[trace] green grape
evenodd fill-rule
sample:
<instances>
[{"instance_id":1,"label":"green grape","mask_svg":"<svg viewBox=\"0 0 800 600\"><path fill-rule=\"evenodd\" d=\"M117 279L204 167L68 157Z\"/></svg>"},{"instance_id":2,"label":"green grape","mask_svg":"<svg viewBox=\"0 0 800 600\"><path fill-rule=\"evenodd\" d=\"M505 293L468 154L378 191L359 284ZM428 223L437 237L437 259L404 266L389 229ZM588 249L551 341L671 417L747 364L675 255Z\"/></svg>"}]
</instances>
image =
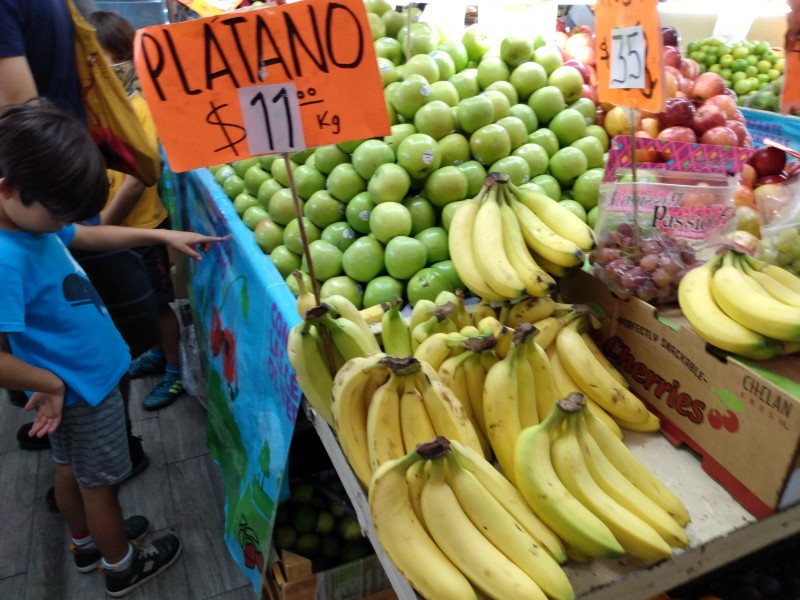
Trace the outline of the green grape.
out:
<instances>
[{"instance_id":1,"label":"green grape","mask_svg":"<svg viewBox=\"0 0 800 600\"><path fill-rule=\"evenodd\" d=\"M796 275L800 275L800 256L798 256L793 262L791 265L791 269L790 270Z\"/></svg>"},{"instance_id":2,"label":"green grape","mask_svg":"<svg viewBox=\"0 0 800 600\"><path fill-rule=\"evenodd\" d=\"M778 251L775 263L780 266L786 266L792 263L794 259L791 253Z\"/></svg>"}]
</instances>

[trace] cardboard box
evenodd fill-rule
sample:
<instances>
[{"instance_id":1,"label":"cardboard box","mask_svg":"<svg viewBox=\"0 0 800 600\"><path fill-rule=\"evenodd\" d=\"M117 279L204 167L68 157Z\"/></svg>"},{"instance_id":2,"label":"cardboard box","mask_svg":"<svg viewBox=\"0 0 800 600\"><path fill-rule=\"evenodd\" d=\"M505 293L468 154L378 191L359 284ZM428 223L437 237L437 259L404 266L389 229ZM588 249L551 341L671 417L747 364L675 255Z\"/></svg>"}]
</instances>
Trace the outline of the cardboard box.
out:
<instances>
[{"instance_id":1,"label":"cardboard box","mask_svg":"<svg viewBox=\"0 0 800 600\"><path fill-rule=\"evenodd\" d=\"M265 597L276 600L398 600L382 566L375 555L317 573L313 573L311 561L291 552L283 551L280 558L270 564L265 577Z\"/></svg>"},{"instance_id":2,"label":"cardboard box","mask_svg":"<svg viewBox=\"0 0 800 600\"><path fill-rule=\"evenodd\" d=\"M603 351L625 376L631 388L661 419L663 433L676 445L686 444L700 456L704 470L721 484L746 509L757 517L767 516L776 510L800 502L800 356L786 356L756 363L710 351L708 345L694 333L676 306L658 308L635 298L625 301L615 298L599 280L583 271L562 280L562 291L566 301L597 304L608 316L600 333Z\"/></svg>"}]
</instances>

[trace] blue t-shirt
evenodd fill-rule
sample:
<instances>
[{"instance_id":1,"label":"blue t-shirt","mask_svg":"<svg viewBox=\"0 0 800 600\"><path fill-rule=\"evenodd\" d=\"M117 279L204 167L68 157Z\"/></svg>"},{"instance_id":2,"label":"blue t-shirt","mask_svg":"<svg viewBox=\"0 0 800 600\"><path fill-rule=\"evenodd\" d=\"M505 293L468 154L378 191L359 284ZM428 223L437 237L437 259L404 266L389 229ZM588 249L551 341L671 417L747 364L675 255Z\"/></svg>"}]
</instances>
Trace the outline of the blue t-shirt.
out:
<instances>
[{"instance_id":1,"label":"blue t-shirt","mask_svg":"<svg viewBox=\"0 0 800 600\"><path fill-rule=\"evenodd\" d=\"M13 354L18 358L35 366L51 371L61 378L66 387L65 406L84 401L93 406L99 404L118 383L130 364L130 353L101 299L84 272L66 248L75 236L74 224L56 234L37 234L0 230L0 331L6 333Z\"/></svg>"},{"instance_id":2,"label":"blue t-shirt","mask_svg":"<svg viewBox=\"0 0 800 600\"><path fill-rule=\"evenodd\" d=\"M0 0L0 57L26 56L40 96L46 97L81 121L86 121L76 67L72 20L65 0Z\"/></svg>"}]
</instances>

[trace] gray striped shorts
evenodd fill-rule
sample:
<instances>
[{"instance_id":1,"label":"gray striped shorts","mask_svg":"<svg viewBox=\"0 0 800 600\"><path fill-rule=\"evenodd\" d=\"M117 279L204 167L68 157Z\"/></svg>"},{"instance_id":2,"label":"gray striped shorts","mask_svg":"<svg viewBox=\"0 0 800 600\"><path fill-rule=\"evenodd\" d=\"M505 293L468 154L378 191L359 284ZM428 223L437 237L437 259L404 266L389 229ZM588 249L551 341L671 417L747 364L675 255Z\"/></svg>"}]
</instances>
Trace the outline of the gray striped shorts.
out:
<instances>
[{"instance_id":1,"label":"gray striped shorts","mask_svg":"<svg viewBox=\"0 0 800 600\"><path fill-rule=\"evenodd\" d=\"M52 448L53 461L59 464L72 466L77 482L84 487L95 487L113 485L121 482L130 474L132 467L129 451L123 401L118 386L97 406L91 406L83 402L63 408L61 422L57 430L49 435Z\"/></svg>"}]
</instances>

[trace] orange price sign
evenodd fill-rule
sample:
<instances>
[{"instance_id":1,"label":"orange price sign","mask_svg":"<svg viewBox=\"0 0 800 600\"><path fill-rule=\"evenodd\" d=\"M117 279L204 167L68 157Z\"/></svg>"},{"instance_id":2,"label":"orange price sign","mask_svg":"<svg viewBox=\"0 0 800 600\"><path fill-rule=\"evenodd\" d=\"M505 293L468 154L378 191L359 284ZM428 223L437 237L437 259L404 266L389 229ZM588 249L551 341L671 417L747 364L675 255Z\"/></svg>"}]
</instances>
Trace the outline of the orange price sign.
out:
<instances>
[{"instance_id":1,"label":"orange price sign","mask_svg":"<svg viewBox=\"0 0 800 600\"><path fill-rule=\"evenodd\" d=\"M377 60L363 0L308 0L281 6L268 7L138 30L135 41L135 62L144 95L154 119L171 168L177 172L233 161L256 155L298 151L305 148L389 134L390 127Z\"/></svg>"},{"instance_id":2,"label":"orange price sign","mask_svg":"<svg viewBox=\"0 0 800 600\"><path fill-rule=\"evenodd\" d=\"M785 37L785 61L784 80L781 97L781 112L800 116L800 0L791 0L790 5L790 12L788 16L788 25Z\"/></svg>"},{"instance_id":3,"label":"orange price sign","mask_svg":"<svg viewBox=\"0 0 800 600\"><path fill-rule=\"evenodd\" d=\"M598 92L599 100L617 105L638 108L659 113L665 106L664 71L661 29L656 0L597 0L595 16Z\"/></svg>"}]
</instances>

